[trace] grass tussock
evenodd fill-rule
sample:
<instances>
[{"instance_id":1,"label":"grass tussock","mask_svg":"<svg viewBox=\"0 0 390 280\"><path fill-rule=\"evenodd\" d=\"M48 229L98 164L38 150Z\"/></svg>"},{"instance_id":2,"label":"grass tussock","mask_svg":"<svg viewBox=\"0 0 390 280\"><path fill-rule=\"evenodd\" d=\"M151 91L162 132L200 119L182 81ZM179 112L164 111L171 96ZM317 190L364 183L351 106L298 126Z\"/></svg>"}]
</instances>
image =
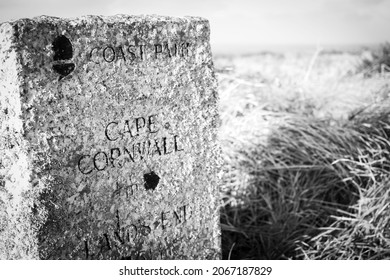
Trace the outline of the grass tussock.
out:
<instances>
[{"instance_id":1,"label":"grass tussock","mask_svg":"<svg viewBox=\"0 0 390 280\"><path fill-rule=\"evenodd\" d=\"M350 103L355 100L351 95L339 95L340 90L345 89L354 94L360 89L358 95L361 100L376 100L378 92L369 86L383 80L382 75L363 84L368 88L356 87L357 76L346 78L342 80L323 75L325 65L316 70L318 63L313 66L312 83L307 79L306 89L292 82L278 85L272 80L263 79L264 86L251 90L242 85L234 87L239 82L222 84L221 104L222 127L220 136L225 163L222 188L223 204L221 215L223 259L381 259L390 258L390 102L382 98L380 104L358 106L353 110L344 100ZM341 109L349 109L347 114L334 111ZM312 94L307 92L308 88L318 90ZM285 68L284 61L279 59L278 64ZM298 67L291 67L296 75ZM323 100L335 100L325 104Z\"/></svg>"},{"instance_id":2,"label":"grass tussock","mask_svg":"<svg viewBox=\"0 0 390 280\"><path fill-rule=\"evenodd\" d=\"M266 142L253 145L244 144L246 150L237 150L233 158L231 153L225 159L230 162L231 169L223 186L231 191L225 191L225 206L222 212L222 221L224 258L239 259L287 259L292 258L331 259L381 258L385 256L390 257L390 218L388 177L390 169L390 124L390 106L370 111L344 122L321 120L293 115L286 115L275 120ZM241 189L234 175L234 170L246 173L246 189ZM241 140L237 138L235 144Z\"/></svg>"}]
</instances>

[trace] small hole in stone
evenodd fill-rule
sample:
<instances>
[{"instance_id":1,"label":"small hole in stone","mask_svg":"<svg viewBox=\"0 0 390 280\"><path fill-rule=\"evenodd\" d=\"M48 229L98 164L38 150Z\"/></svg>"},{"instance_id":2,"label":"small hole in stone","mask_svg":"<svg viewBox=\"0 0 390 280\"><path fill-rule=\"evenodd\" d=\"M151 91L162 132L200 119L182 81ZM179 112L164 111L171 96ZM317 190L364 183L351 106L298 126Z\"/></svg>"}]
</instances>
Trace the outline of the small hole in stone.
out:
<instances>
[{"instance_id":1,"label":"small hole in stone","mask_svg":"<svg viewBox=\"0 0 390 280\"><path fill-rule=\"evenodd\" d=\"M156 173L152 171L152 172L145 174L144 175L144 185L146 190L154 190L157 186L159 182L160 178L159 177Z\"/></svg>"},{"instance_id":2,"label":"small hole in stone","mask_svg":"<svg viewBox=\"0 0 390 280\"><path fill-rule=\"evenodd\" d=\"M53 65L53 70L59 74L61 75L60 79L68 75L74 70L75 66L73 63L65 63L63 64L59 64Z\"/></svg>"},{"instance_id":3,"label":"small hole in stone","mask_svg":"<svg viewBox=\"0 0 390 280\"><path fill-rule=\"evenodd\" d=\"M72 58L73 54L72 44L68 38L62 35L58 37L53 41L52 48L54 52L54 58L53 56L54 61L70 59Z\"/></svg>"}]
</instances>

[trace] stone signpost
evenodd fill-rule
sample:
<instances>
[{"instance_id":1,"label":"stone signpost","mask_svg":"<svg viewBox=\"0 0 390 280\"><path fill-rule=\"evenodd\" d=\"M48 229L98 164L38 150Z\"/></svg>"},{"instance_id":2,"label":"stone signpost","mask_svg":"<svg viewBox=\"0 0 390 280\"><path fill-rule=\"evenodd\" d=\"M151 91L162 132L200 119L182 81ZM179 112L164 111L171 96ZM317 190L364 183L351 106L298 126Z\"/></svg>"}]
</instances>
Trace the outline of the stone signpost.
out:
<instances>
[{"instance_id":1,"label":"stone signpost","mask_svg":"<svg viewBox=\"0 0 390 280\"><path fill-rule=\"evenodd\" d=\"M217 106L218 99L209 41L209 25L206 19L191 17L177 18L157 16L120 16L109 17L89 16L70 20L50 17L41 17L3 23L0 28L0 257L6 259L220 259L219 199L218 193L220 158L217 140L218 117Z\"/></svg>"}]
</instances>

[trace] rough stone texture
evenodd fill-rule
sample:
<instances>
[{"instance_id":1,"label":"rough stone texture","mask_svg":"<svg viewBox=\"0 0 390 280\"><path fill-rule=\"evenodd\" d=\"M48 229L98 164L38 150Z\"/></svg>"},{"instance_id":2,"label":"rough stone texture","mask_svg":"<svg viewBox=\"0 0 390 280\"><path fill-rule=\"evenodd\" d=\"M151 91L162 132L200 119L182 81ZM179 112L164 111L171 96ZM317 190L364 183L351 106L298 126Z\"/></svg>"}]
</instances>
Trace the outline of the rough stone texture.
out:
<instances>
[{"instance_id":1,"label":"rough stone texture","mask_svg":"<svg viewBox=\"0 0 390 280\"><path fill-rule=\"evenodd\" d=\"M220 242L218 192L220 161L216 130L219 123L217 108L218 99L209 42L209 25L206 19L193 17L177 18L157 16L120 16L109 17L90 16L70 20L50 17L41 17L4 23L0 27L0 146L0 257L4 259L30 258L53 259L216 259L220 257Z\"/></svg>"}]
</instances>

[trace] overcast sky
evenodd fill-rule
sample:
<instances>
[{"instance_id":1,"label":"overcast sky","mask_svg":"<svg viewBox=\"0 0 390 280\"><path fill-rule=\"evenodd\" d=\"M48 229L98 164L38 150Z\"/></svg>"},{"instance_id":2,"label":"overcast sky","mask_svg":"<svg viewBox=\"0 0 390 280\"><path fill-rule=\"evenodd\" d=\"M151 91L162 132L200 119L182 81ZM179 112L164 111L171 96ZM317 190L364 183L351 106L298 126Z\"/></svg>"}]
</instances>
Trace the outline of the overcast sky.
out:
<instances>
[{"instance_id":1,"label":"overcast sky","mask_svg":"<svg viewBox=\"0 0 390 280\"><path fill-rule=\"evenodd\" d=\"M128 14L132 15L143 14L155 14L179 16L189 15L200 16L209 19L211 27L211 41L214 51L219 52L237 50L242 52L251 51L257 48L262 49L276 45L324 45L375 44L390 41L390 0L207 0L97 0L93 1L75 0L0 0L0 22L19 18L46 15L65 17L73 17L92 14L101 15Z\"/></svg>"}]
</instances>

